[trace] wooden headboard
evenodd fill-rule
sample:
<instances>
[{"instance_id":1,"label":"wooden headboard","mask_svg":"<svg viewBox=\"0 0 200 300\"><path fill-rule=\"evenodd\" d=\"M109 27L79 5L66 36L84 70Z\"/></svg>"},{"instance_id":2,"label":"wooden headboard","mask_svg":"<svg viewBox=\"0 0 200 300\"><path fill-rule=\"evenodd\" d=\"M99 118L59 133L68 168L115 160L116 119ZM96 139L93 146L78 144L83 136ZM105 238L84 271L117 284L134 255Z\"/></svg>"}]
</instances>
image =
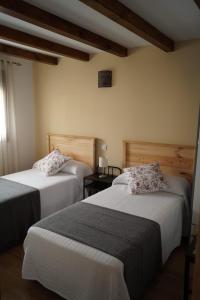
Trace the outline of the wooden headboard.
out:
<instances>
[{"instance_id":1,"label":"wooden headboard","mask_svg":"<svg viewBox=\"0 0 200 300\"><path fill-rule=\"evenodd\" d=\"M83 162L87 164L94 170L95 168L95 138L87 137L74 136L70 135L52 134L48 134L48 148L49 152L54 151L52 150L58 149L65 155L71 156L74 159Z\"/></svg>"},{"instance_id":2,"label":"wooden headboard","mask_svg":"<svg viewBox=\"0 0 200 300\"><path fill-rule=\"evenodd\" d=\"M195 148L192 146L187 146L171 144L154 143L148 142L143 142L128 140L123 141L124 147L124 152L123 167L133 166L139 164L155 162L155 161L159 162L162 170L165 174L172 175L182 176L186 178L191 181L192 179L194 163Z\"/></svg>"}]
</instances>

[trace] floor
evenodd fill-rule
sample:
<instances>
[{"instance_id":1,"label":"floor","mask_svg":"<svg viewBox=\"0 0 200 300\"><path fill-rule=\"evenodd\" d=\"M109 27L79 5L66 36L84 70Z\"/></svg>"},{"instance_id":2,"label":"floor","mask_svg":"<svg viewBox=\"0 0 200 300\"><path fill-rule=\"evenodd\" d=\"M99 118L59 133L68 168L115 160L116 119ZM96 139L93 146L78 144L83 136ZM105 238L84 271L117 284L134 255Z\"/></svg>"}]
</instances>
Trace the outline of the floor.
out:
<instances>
[{"instance_id":1,"label":"floor","mask_svg":"<svg viewBox=\"0 0 200 300\"><path fill-rule=\"evenodd\" d=\"M62 298L42 287L39 283L23 280L21 278L21 269L23 257L23 250L21 246L18 246L0 255L0 300L42 300L61 300ZM156 282L147 292L143 300L182 300L183 283L184 261L184 252L183 248L179 248L175 250Z\"/></svg>"}]
</instances>

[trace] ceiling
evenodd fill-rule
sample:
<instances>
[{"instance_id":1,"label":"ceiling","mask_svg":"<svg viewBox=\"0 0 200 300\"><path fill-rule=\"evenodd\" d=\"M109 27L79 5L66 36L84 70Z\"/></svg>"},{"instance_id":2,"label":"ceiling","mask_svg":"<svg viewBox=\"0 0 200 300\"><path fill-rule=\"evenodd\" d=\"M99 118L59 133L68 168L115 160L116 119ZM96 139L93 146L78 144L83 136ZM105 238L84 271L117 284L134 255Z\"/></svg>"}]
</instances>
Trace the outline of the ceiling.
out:
<instances>
[{"instance_id":1,"label":"ceiling","mask_svg":"<svg viewBox=\"0 0 200 300\"><path fill-rule=\"evenodd\" d=\"M175 41L180 41L200 38L200 11L199 9L193 0L123 0L119 1L128 7L144 19L153 25L169 37ZM124 46L129 49L140 46L151 45L147 42L133 33L77 0L50 0L46 1L36 0L25 0L25 2L32 4L49 12L89 30L101 35ZM2 13L0 13L0 24L32 34L67 46L87 52L92 54L100 52L102 51L82 43L65 37L20 20ZM38 52L49 53L46 51L40 51L33 48L20 45L20 48L31 49ZM3 43L9 43L5 41L0 40ZM11 44L18 45L15 43L9 42Z\"/></svg>"}]
</instances>

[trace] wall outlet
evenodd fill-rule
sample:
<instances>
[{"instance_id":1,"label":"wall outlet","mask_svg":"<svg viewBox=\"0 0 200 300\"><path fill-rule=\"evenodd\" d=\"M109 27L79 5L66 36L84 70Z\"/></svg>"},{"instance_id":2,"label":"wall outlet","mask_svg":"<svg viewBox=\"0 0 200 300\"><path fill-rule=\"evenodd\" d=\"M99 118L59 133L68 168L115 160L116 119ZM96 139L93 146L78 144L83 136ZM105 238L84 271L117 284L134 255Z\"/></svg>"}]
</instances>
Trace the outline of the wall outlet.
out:
<instances>
[{"instance_id":1,"label":"wall outlet","mask_svg":"<svg viewBox=\"0 0 200 300\"><path fill-rule=\"evenodd\" d=\"M107 147L107 143L106 145L105 143L101 145L101 150L103 151L107 151L108 145Z\"/></svg>"}]
</instances>

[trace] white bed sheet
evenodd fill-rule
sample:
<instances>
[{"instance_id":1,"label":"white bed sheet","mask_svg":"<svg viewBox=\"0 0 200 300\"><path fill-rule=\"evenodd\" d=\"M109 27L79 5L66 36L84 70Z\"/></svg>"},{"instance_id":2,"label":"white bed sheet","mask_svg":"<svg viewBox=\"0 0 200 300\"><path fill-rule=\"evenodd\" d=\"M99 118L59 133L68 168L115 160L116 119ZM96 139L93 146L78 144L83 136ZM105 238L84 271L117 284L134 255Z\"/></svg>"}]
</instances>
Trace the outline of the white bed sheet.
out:
<instances>
[{"instance_id":1,"label":"white bed sheet","mask_svg":"<svg viewBox=\"0 0 200 300\"><path fill-rule=\"evenodd\" d=\"M23 184L30 186L39 190L40 192L41 214L41 218L43 218L78 201L82 200L82 180L76 176L60 172L53 176L45 176L44 173L39 170L35 169L31 169L24 171L15 173L7 175L2 178L4 178Z\"/></svg>"},{"instance_id":2,"label":"white bed sheet","mask_svg":"<svg viewBox=\"0 0 200 300\"><path fill-rule=\"evenodd\" d=\"M22 272L23 278L35 280L39 281L41 284L57 293L66 299L71 300L129 300L129 296L123 275L123 263L117 259L101 251L46 230L35 227L31 227L26 238L24 245L25 254ZM164 192L154 193L142 195L132 195L128 194L126 185L115 185L110 188L92 196L83 201L114 209L154 220L160 224L162 245L163 263L166 261L172 251L180 244L182 232L182 219L184 203L183 197L177 195Z\"/></svg>"}]
</instances>

